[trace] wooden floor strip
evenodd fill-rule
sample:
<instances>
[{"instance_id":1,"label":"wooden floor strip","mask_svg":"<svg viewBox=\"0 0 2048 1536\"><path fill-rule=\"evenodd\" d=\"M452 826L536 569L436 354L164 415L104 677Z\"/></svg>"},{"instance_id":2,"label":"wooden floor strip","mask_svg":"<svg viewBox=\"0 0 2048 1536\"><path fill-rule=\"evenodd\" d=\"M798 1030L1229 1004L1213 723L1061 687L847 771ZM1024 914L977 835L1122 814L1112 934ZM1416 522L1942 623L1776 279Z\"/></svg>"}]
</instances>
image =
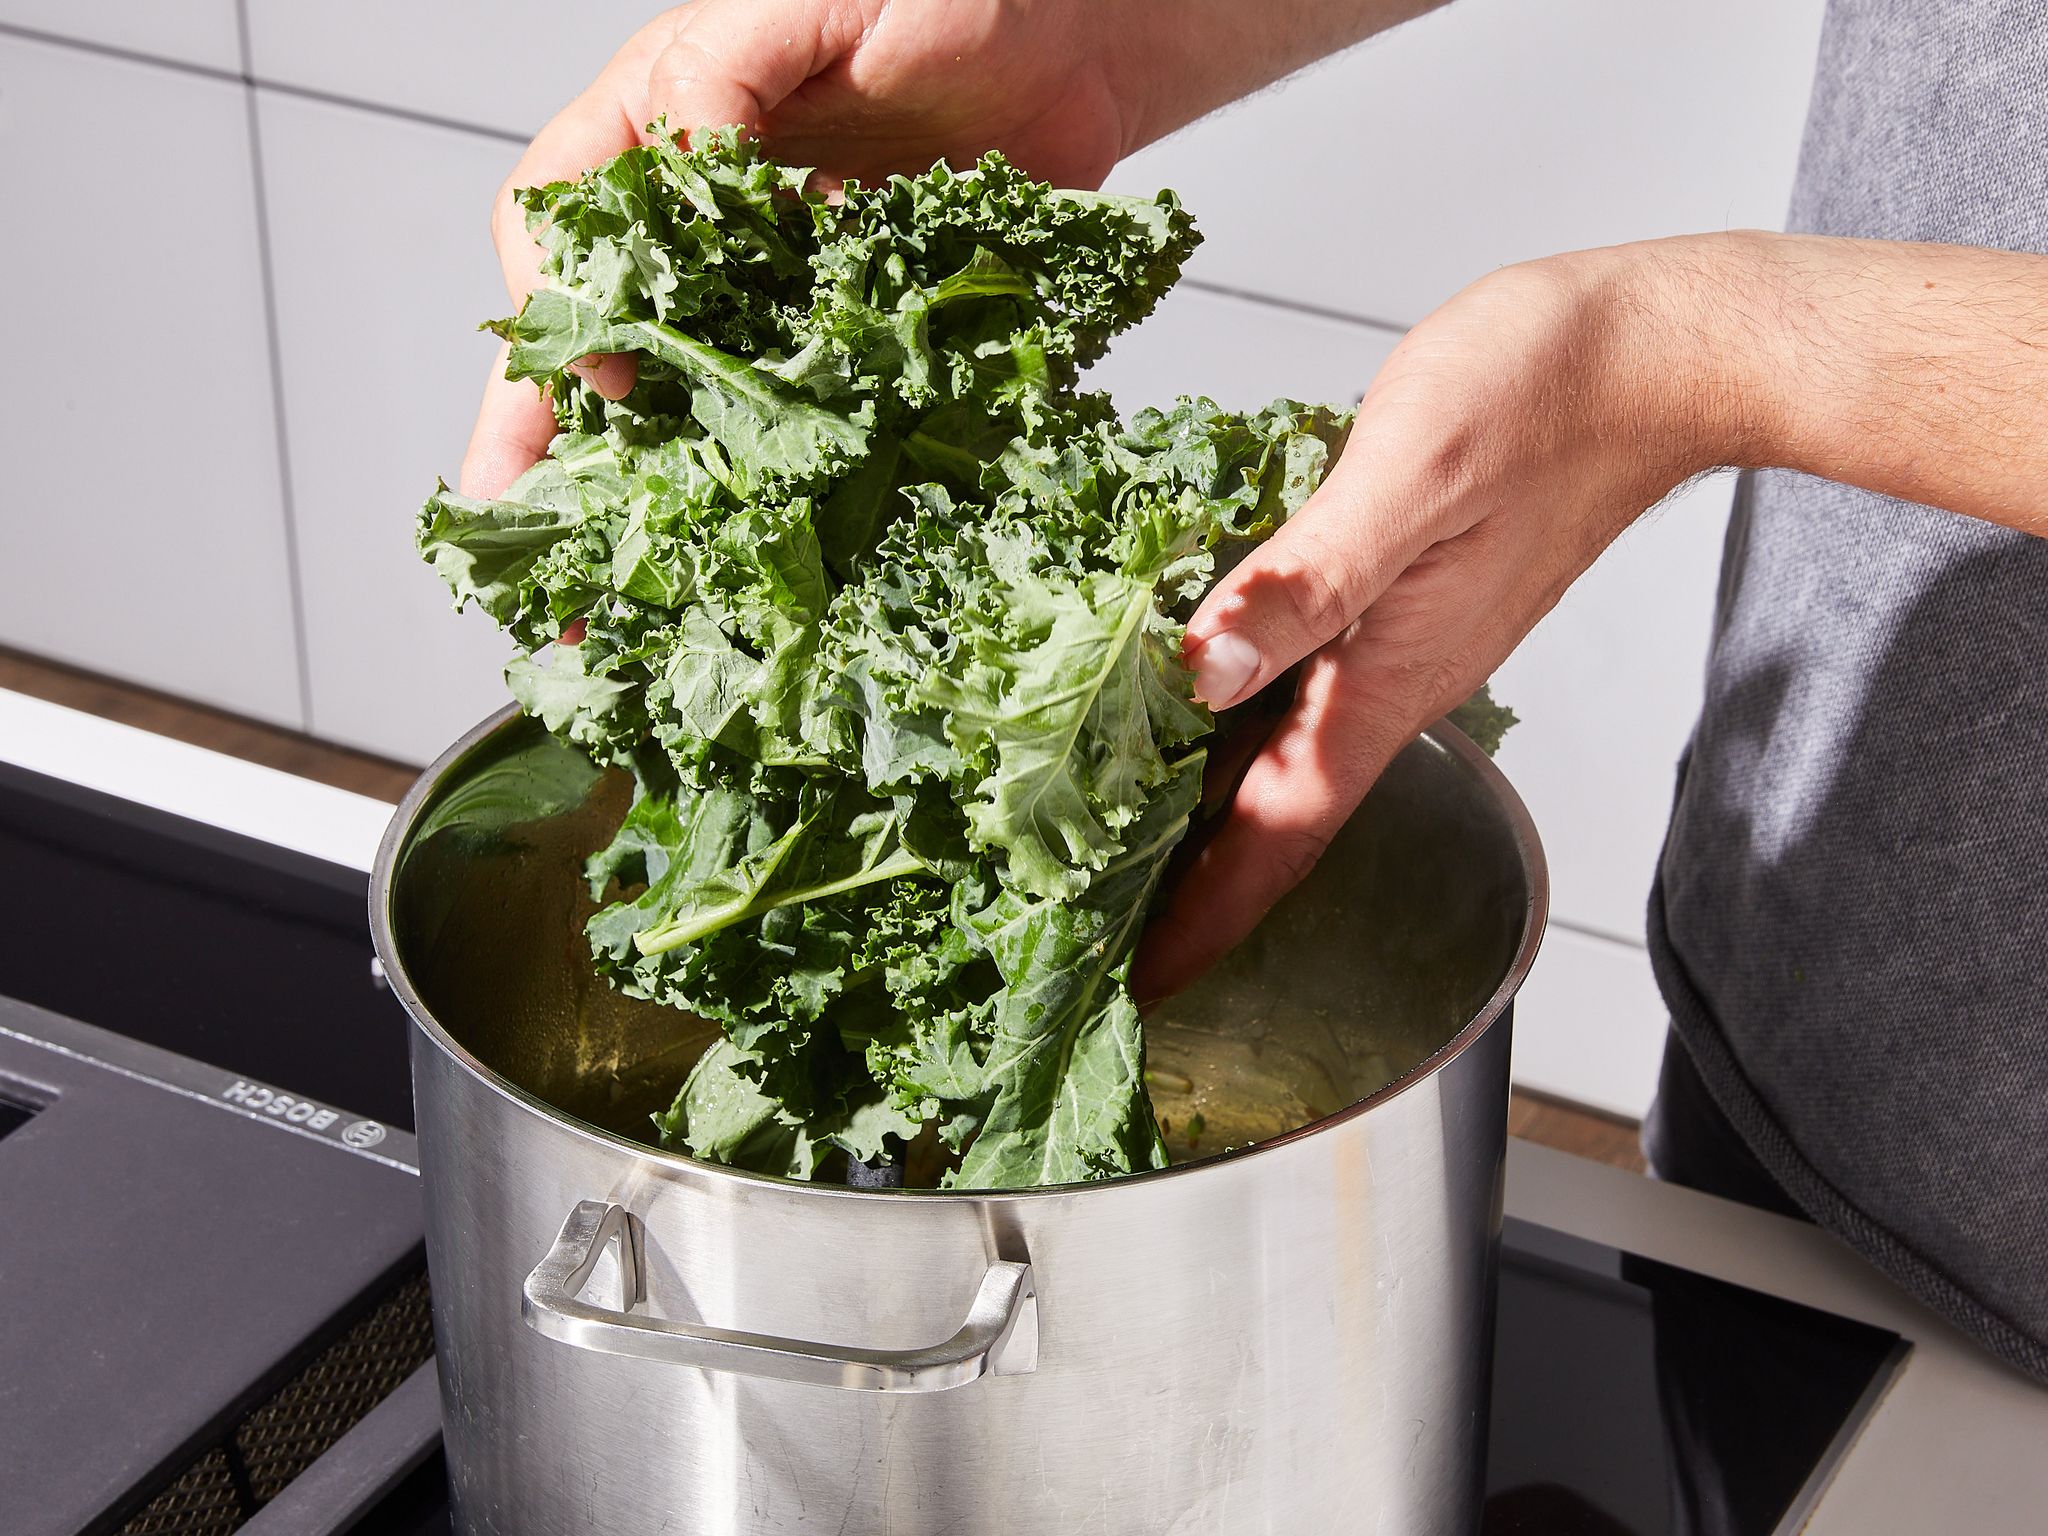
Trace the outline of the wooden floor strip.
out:
<instances>
[{"instance_id":1,"label":"wooden floor strip","mask_svg":"<svg viewBox=\"0 0 2048 1536\"><path fill-rule=\"evenodd\" d=\"M0 648L0 687L376 798L396 802L418 774L415 767L329 744L310 736L10 650Z\"/></svg>"}]
</instances>

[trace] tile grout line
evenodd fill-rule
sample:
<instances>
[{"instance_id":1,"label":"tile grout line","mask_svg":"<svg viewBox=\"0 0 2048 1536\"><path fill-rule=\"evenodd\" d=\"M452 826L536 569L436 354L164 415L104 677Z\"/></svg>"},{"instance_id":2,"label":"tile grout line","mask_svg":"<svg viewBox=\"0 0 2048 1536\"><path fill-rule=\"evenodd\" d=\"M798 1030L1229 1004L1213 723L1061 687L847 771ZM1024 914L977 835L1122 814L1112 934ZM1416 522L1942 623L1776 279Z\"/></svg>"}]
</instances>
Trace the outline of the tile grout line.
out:
<instances>
[{"instance_id":1,"label":"tile grout line","mask_svg":"<svg viewBox=\"0 0 2048 1536\"><path fill-rule=\"evenodd\" d=\"M249 150L276 451L279 503L282 514L300 709L300 729L309 734L313 731L313 699L303 571L293 483L291 449L283 381L281 338L256 84L246 73L241 78L249 140ZM247 0L235 0L239 44L245 72L250 61Z\"/></svg>"},{"instance_id":2,"label":"tile grout line","mask_svg":"<svg viewBox=\"0 0 2048 1536\"><path fill-rule=\"evenodd\" d=\"M182 60L0 21L0 35L166 69L306 101L345 108L524 147L531 136L519 132L318 88L259 77L254 70L246 13L246 0L235 0L242 66L239 73L188 60ZM1182 288L1399 336L1411 328L1407 323L1187 276L1178 284Z\"/></svg>"},{"instance_id":3,"label":"tile grout line","mask_svg":"<svg viewBox=\"0 0 2048 1536\"><path fill-rule=\"evenodd\" d=\"M1361 328L1384 332L1396 337L1405 335L1411 325L1379 317L1367 316L1288 297L1244 289L1193 277L1183 277L1177 287L1287 311Z\"/></svg>"},{"instance_id":4,"label":"tile grout line","mask_svg":"<svg viewBox=\"0 0 2048 1536\"><path fill-rule=\"evenodd\" d=\"M1639 955L1646 954L1646 945L1643 940L1584 922L1551 916L1548 927L1630 951Z\"/></svg>"},{"instance_id":5,"label":"tile grout line","mask_svg":"<svg viewBox=\"0 0 2048 1536\"><path fill-rule=\"evenodd\" d=\"M254 72L242 0L237 0L238 41L243 61L239 72L191 60L172 58L122 46L60 34L0 20L0 38L12 38L233 85L481 137L521 147L528 143L531 135L330 91L258 77Z\"/></svg>"},{"instance_id":6,"label":"tile grout line","mask_svg":"<svg viewBox=\"0 0 2048 1536\"><path fill-rule=\"evenodd\" d=\"M257 89L296 99L361 111L383 117L470 135L523 148L530 142L531 135L385 103L377 102L311 87L252 77L245 77L246 83Z\"/></svg>"},{"instance_id":7,"label":"tile grout line","mask_svg":"<svg viewBox=\"0 0 2048 1536\"><path fill-rule=\"evenodd\" d=\"M237 72L194 60L172 58L118 45L57 33L0 19L0 35L49 46L163 69L224 83L239 83L245 78ZM246 45L241 44L244 54L246 58Z\"/></svg>"}]
</instances>

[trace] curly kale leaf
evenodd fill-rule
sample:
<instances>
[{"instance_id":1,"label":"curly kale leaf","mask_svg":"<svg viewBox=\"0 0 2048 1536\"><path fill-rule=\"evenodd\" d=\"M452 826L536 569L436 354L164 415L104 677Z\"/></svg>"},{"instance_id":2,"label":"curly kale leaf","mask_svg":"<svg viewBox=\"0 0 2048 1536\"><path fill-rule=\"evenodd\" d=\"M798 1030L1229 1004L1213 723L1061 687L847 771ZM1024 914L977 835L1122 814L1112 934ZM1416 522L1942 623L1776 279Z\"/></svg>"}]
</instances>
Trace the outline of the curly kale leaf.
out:
<instances>
[{"instance_id":1,"label":"curly kale leaf","mask_svg":"<svg viewBox=\"0 0 2048 1536\"><path fill-rule=\"evenodd\" d=\"M1126 984L1130 957L1165 863L1198 803L1203 754L1196 751L1175 763L1167 792L1155 797L1135 826L1129 846L1074 900L1029 898L1012 888L974 922L1005 983L995 1005L983 1069L989 1101L956 1178L965 1187L1009 1187L1078 1181L1164 1165L1164 1145L1143 1093L1144 1052L1139 1018Z\"/></svg>"},{"instance_id":2,"label":"curly kale leaf","mask_svg":"<svg viewBox=\"0 0 2048 1536\"><path fill-rule=\"evenodd\" d=\"M713 1019L723 1030L655 1125L663 1144L758 1171L809 1178L837 1156L869 1159L930 1134L957 1186L1008 1187L1096 1178L1159 1166L1166 1156L1143 1085L1144 1040L1125 977L1146 909L1197 800L1209 719L1178 656L1182 621L1221 565L1280 524L1318 485L1349 424L1345 415L1284 401L1246 415L1192 399L1124 421L1077 374L1166 292L1196 239L1178 202L1055 190L994 157L826 197L731 134L683 152L659 133L585 176L519 194L545 254L544 284L496 331L510 340L510 374L545 388L562 429L547 456L494 502L438 490L420 512L418 543L458 601L477 604L521 644L507 680L525 709L590 759L631 770L637 794L610 844L588 860L593 962L621 991ZM594 351L631 354L636 382L620 401L602 399L569 366Z\"/></svg>"},{"instance_id":3,"label":"curly kale leaf","mask_svg":"<svg viewBox=\"0 0 2048 1536\"><path fill-rule=\"evenodd\" d=\"M1497 753L1508 730L1519 720L1513 709L1497 702L1492 695L1490 685L1483 683L1477 692L1451 712L1447 719L1490 756Z\"/></svg>"}]
</instances>

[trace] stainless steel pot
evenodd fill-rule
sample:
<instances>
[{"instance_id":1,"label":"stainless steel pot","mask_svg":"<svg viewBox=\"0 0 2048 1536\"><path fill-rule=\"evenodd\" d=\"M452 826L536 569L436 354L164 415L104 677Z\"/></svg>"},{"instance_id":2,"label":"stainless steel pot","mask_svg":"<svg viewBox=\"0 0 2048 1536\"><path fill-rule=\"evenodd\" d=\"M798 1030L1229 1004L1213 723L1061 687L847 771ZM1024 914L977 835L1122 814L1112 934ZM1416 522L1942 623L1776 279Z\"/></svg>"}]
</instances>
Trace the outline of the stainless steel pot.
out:
<instances>
[{"instance_id":1,"label":"stainless steel pot","mask_svg":"<svg viewBox=\"0 0 2048 1536\"><path fill-rule=\"evenodd\" d=\"M380 854L371 897L378 950L414 1022L413 1065L448 1461L460 1532L533 1536L819 1532L867 1536L1311 1536L1342 1530L1469 1534L1476 1527L1483 1465L1513 995L1534 955L1548 903L1541 850L1522 805L1492 765L1456 732L1440 727L1401 755L1308 881L1218 973L1162 1016L1185 1059L1160 1077L1199 1098L1204 1062L1230 1077L1205 1102L1225 1119L1232 1085L1278 1074L1323 1118L1268 1140L1127 1180L985 1194L858 1190L749 1175L652 1149L627 1136L673 1089L709 1033L670 1011L620 1000L591 976L579 926L589 907L575 869L624 806L611 781L562 814L480 836L448 810L492 801L494 784L550 782L561 750L527 721L500 715L451 748L400 806Z\"/></svg>"}]
</instances>

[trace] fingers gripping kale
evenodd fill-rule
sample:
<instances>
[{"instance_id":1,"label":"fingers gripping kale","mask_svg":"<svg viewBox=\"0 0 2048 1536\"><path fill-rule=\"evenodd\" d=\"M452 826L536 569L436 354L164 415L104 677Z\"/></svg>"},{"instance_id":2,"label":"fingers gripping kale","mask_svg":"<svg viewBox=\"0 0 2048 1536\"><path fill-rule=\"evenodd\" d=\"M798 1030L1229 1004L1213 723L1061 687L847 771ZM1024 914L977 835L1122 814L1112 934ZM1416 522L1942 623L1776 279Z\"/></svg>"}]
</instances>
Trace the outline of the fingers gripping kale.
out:
<instances>
[{"instance_id":1,"label":"fingers gripping kale","mask_svg":"<svg viewBox=\"0 0 2048 1536\"><path fill-rule=\"evenodd\" d=\"M622 990L714 1018L725 1030L657 1123L664 1142L753 1169L807 1176L833 1146L861 1159L931 1126L957 1157L949 1183L998 1188L1086 1179L1160 1166L1166 1155L1143 1088L1143 1038L1125 976L1149 899L1198 799L1208 717L1178 659L1180 624L1225 545L1266 534L1318 484L1348 419L1286 402L1243 416L1191 400L1126 421L1076 381L1113 336L1151 311L1196 240L1177 202L1059 191L1027 180L997 157L827 199L732 136L683 152L659 136L580 178L520 194L546 254L547 284L496 331L511 342L509 373L547 388L562 429L547 457L493 503L439 491L420 513L419 544L458 599L486 610L527 652L506 673L521 705L597 761L631 770L637 795L612 843L588 861L597 966ZM611 403L566 369L584 354L632 352L639 382Z\"/></svg>"}]
</instances>

